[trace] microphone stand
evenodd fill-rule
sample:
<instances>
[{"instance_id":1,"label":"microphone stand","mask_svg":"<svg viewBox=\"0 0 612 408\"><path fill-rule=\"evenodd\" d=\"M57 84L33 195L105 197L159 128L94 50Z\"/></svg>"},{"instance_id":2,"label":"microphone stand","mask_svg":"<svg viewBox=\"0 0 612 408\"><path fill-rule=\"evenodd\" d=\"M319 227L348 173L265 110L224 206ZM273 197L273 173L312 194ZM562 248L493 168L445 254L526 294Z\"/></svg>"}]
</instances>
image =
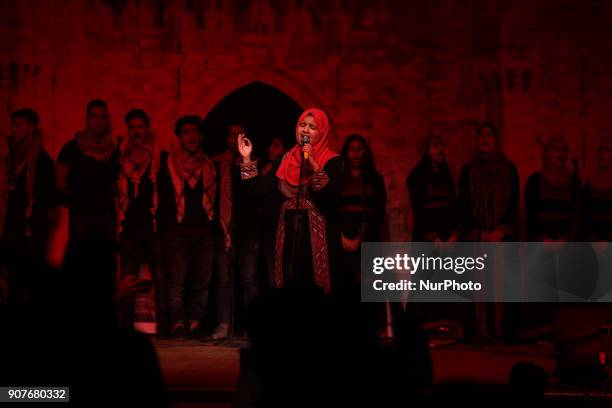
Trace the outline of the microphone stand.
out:
<instances>
[{"instance_id":1,"label":"microphone stand","mask_svg":"<svg viewBox=\"0 0 612 408\"><path fill-rule=\"evenodd\" d=\"M300 209L301 211L301 201L303 189L302 182L306 160L305 161L304 152L301 152L301 160L299 176L298 191L296 197L295 213L294 214L292 230L293 234L291 241L292 245L290 251L288 271L287 276L289 281L293 280L294 276L295 255L301 241L302 227Z\"/></svg>"}]
</instances>

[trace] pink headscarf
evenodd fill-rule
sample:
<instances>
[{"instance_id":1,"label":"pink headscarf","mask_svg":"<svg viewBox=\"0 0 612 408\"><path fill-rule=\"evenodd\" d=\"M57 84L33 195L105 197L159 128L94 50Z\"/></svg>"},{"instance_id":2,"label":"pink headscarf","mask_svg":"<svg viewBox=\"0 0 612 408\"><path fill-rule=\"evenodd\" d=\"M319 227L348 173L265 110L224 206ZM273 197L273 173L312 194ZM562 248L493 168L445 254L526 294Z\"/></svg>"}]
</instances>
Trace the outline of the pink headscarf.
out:
<instances>
[{"instance_id":1,"label":"pink headscarf","mask_svg":"<svg viewBox=\"0 0 612 408\"><path fill-rule=\"evenodd\" d=\"M311 141L312 149L311 155L322 168L331 158L338 156L338 154L332 151L329 147L329 142L328 138L330 130L329 121L326 114L322 110L315 108L309 108L304 111L300 117L296 126L296 140L297 144L288 152L277 170L276 175L280 180L284 180L290 185L295 186L299 186L299 179L301 160L301 147L299 143L300 124L308 115L312 116L319 131L319 137L315 140Z\"/></svg>"}]
</instances>

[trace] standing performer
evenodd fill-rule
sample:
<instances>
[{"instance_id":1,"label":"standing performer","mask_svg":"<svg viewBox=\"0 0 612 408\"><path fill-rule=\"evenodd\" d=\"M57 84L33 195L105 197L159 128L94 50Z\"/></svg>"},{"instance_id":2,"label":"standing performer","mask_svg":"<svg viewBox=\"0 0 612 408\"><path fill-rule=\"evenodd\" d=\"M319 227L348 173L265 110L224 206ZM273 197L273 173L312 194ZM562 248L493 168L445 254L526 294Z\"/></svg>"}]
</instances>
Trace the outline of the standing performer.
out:
<instances>
[{"instance_id":1,"label":"standing performer","mask_svg":"<svg viewBox=\"0 0 612 408\"><path fill-rule=\"evenodd\" d=\"M376 169L372 151L364 136L353 134L348 136L341 150L341 155L344 161L344 171L342 189L339 208L342 250L340 254L342 267L338 274L337 286L348 290L360 283L361 260L361 242L379 242L383 240L386 209L386 190L383 178Z\"/></svg>"},{"instance_id":2,"label":"standing performer","mask_svg":"<svg viewBox=\"0 0 612 408\"><path fill-rule=\"evenodd\" d=\"M240 165L241 159L238 149L238 136L246 132L240 124L234 124L229 126L226 138L227 148L225 152L212 158L217 173L218 193L216 214L220 232L216 238L215 257L215 262L217 277L217 302L218 324L210 339L220 339L232 334L235 328L233 324L235 320L234 280L235 274L239 275L242 292L243 304L246 310L256 296L258 288L258 271L260 251L259 233L260 229L260 217L258 213L258 206L252 200L241 181L240 174Z\"/></svg>"},{"instance_id":3,"label":"standing performer","mask_svg":"<svg viewBox=\"0 0 612 408\"><path fill-rule=\"evenodd\" d=\"M454 181L446 160L445 151L445 146L440 135L430 134L426 138L423 144L422 156L418 164L411 172L406 181L410 196L414 217L412 236L412 241L419 242L429 241L434 242L456 242L459 234L458 227L458 204Z\"/></svg>"},{"instance_id":4,"label":"standing performer","mask_svg":"<svg viewBox=\"0 0 612 408\"><path fill-rule=\"evenodd\" d=\"M525 201L527 220L527 231L529 241L541 242L554 241L561 241L566 242L576 239L578 220L578 201L580 197L581 187L578 177L570 172L567 167L569 149L565 138L558 136L540 142L542 146L542 168L531 175L527 180L525 188Z\"/></svg>"},{"instance_id":5,"label":"standing performer","mask_svg":"<svg viewBox=\"0 0 612 408\"><path fill-rule=\"evenodd\" d=\"M61 266L68 243L68 239L93 236L115 242L117 233L116 218L117 179L119 172L119 150L112 137L107 102L96 98L86 105L86 128L76 133L73 139L66 143L60 151L56 165L56 175L58 206L58 221L51 234L47 260L50 264L57 267Z\"/></svg>"},{"instance_id":6,"label":"standing performer","mask_svg":"<svg viewBox=\"0 0 612 408\"><path fill-rule=\"evenodd\" d=\"M583 212L582 235L585 240L595 242L599 241L612 242L612 136L608 136L599 141L597 160L597 166L594 172L588 179L584 189L583 198Z\"/></svg>"},{"instance_id":7,"label":"standing performer","mask_svg":"<svg viewBox=\"0 0 612 408\"><path fill-rule=\"evenodd\" d=\"M199 336L200 321L204 316L213 268L213 249L215 233L214 215L216 188L216 176L214 166L202 149L203 135L203 125L199 116L190 115L179 118L175 126L175 132L180 144L169 154L165 152L161 155L158 179L158 211L159 229L164 247L164 255L167 260L167 277L169 289L169 310L171 322L171 334L176 337L190 336L195 337Z\"/></svg>"},{"instance_id":8,"label":"standing performer","mask_svg":"<svg viewBox=\"0 0 612 408\"><path fill-rule=\"evenodd\" d=\"M26 108L17 110L11 116L12 133L8 137L8 153L1 163L4 167L0 180L0 220L1 224L0 237L7 253L8 287L8 300L12 303L27 303L31 294L32 285L36 283L34 273L43 261L52 224L55 219L55 181L54 162L42 145L42 135L38 127L39 119L38 114L32 109Z\"/></svg>"},{"instance_id":9,"label":"standing performer","mask_svg":"<svg viewBox=\"0 0 612 408\"><path fill-rule=\"evenodd\" d=\"M492 242L515 241L517 237L518 205L519 201L519 179L516 167L501 150L499 133L493 124L483 122L476 131L476 147L473 159L462 167L460 174L459 193L460 225L465 241ZM511 304L495 303L476 303L478 325L477 334L484 338L490 335L499 337L508 336L515 330L516 318L514 314L516 310ZM521 277L506 273L500 264L499 267L492 268L493 274L491 285L496 295L517 285Z\"/></svg>"},{"instance_id":10,"label":"standing performer","mask_svg":"<svg viewBox=\"0 0 612 408\"><path fill-rule=\"evenodd\" d=\"M296 128L296 145L274 164L274 171L262 175L258 174L257 162L251 161L250 157L253 147L251 141L242 134L239 138L239 149L243 159L241 175L253 193L263 195L278 187L287 199L282 205L277 232L275 267L275 287L291 284L307 285L315 284L327 292L331 290L330 268L332 273L337 272L333 265L340 250L340 234L337 223L337 209L342 182L343 166L341 157L329 148L330 125L326 114L318 109L312 108L304 111L298 121Z\"/></svg>"},{"instance_id":11,"label":"standing performer","mask_svg":"<svg viewBox=\"0 0 612 408\"><path fill-rule=\"evenodd\" d=\"M519 193L519 179L516 167L501 150L498 131L496 127L489 123L482 123L476 131L476 140L477 144L473 159L462 167L460 174L459 191L460 218L464 239L468 241L495 242L516 240Z\"/></svg>"},{"instance_id":12,"label":"standing performer","mask_svg":"<svg viewBox=\"0 0 612 408\"><path fill-rule=\"evenodd\" d=\"M421 158L406 180L413 212L412 242L456 242L459 236L458 219L458 203L454 180L447 162L445 152L445 145L441 136L433 133L426 136L421 146L422 152ZM468 313L467 304L451 303L422 303L412 302L411 307L412 311L421 319L424 328L428 330L430 335L430 342L456 340L461 337Z\"/></svg>"},{"instance_id":13,"label":"standing performer","mask_svg":"<svg viewBox=\"0 0 612 408\"><path fill-rule=\"evenodd\" d=\"M149 116L141 109L131 109L125 117L128 133L127 142L120 158L121 168L118 187L118 210L119 242L122 276L138 280L141 267L147 265L155 281L155 287L158 333L163 335L165 328L166 290L159 256L160 250L156 234L157 188L157 178L159 167L159 153L155 147L154 135L151 130ZM126 326L133 327L134 319L134 296L127 296L122 303L122 323Z\"/></svg>"},{"instance_id":14,"label":"standing performer","mask_svg":"<svg viewBox=\"0 0 612 408\"><path fill-rule=\"evenodd\" d=\"M106 101L97 99L89 102L86 109L86 128L76 133L73 139L65 144L59 154L57 161L57 182L61 208L60 207L61 226L68 225L69 239L90 235L94 235L116 241L116 212L117 180L119 172L119 151L111 135L110 120ZM65 234L61 234L60 239L65 238Z\"/></svg>"}]
</instances>

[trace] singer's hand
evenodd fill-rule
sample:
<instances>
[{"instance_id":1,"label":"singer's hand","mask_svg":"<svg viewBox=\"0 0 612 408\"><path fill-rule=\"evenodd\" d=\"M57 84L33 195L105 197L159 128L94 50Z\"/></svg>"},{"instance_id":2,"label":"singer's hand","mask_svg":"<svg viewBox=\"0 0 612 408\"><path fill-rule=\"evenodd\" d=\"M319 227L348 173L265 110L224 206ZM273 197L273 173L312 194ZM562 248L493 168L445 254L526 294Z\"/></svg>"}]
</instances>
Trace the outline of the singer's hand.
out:
<instances>
[{"instance_id":1,"label":"singer's hand","mask_svg":"<svg viewBox=\"0 0 612 408\"><path fill-rule=\"evenodd\" d=\"M308 159L309 162L313 168L314 171L318 171L320 167L316 161L313 154L312 153L312 145L308 143L302 146L302 151L304 155L304 157Z\"/></svg>"},{"instance_id":2,"label":"singer's hand","mask_svg":"<svg viewBox=\"0 0 612 408\"><path fill-rule=\"evenodd\" d=\"M245 133L240 133L238 136L238 146L239 152L242 157L244 163L246 164L251 161L251 154L253 149L253 145L251 141L247 138Z\"/></svg>"}]
</instances>

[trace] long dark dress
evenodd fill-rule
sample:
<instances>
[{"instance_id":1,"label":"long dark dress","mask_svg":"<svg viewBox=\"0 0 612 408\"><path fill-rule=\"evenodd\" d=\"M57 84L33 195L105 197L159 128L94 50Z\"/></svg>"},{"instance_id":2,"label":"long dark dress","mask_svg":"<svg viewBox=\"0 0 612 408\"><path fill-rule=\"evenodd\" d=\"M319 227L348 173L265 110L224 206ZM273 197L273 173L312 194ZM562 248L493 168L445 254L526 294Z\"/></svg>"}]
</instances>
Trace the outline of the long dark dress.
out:
<instances>
[{"instance_id":1,"label":"long dark dress","mask_svg":"<svg viewBox=\"0 0 612 408\"><path fill-rule=\"evenodd\" d=\"M541 241L547 238L554 240L563 239L567 241L575 240L577 229L578 203L581 186L577 177L572 177L569 183L561 186L557 186L547 181L540 172L535 172L527 179L525 190L525 200L527 220L527 233L530 241Z\"/></svg>"},{"instance_id":2,"label":"long dark dress","mask_svg":"<svg viewBox=\"0 0 612 408\"><path fill-rule=\"evenodd\" d=\"M517 232L519 193L519 179L516 166L500 153L495 157L486 159L476 158L462 167L459 182L459 207L460 219L459 223L465 240L472 241L480 241L483 232L490 232L497 229L504 233L504 241L516 241Z\"/></svg>"},{"instance_id":3,"label":"long dark dress","mask_svg":"<svg viewBox=\"0 0 612 408\"><path fill-rule=\"evenodd\" d=\"M281 207L277 232L275 266L275 286L279 287L288 284L317 284L325 290L330 290L332 277L337 271L338 254L341 247L338 220L338 206L341 189L343 166L343 160L338 156L328 160L323 169L329 180L323 188L317 191L309 185L304 188L299 211L295 207L295 200L286 199ZM278 188L278 180L276 172L283 158L275 162L271 171L264 175L257 174L246 177L243 169L243 179L251 193L257 196L263 196Z\"/></svg>"},{"instance_id":4,"label":"long dark dress","mask_svg":"<svg viewBox=\"0 0 612 408\"><path fill-rule=\"evenodd\" d=\"M525 189L525 199L527 219L528 240L539 242L550 240L576 241L577 238L580 206L581 183L576 176L572 176L564 183L552 183L540 172L535 172L528 178ZM537 294L553 302L560 300L560 294L568 293L589 298L597 281L594 255L589 245L581 245L573 244L554 253L549 253L541 249L532 255L529 269L526 276L527 288L531 283L543 285L550 292ZM522 322L528 327L550 323L557 308L555 303L541 305L532 311Z\"/></svg>"},{"instance_id":5,"label":"long dark dress","mask_svg":"<svg viewBox=\"0 0 612 408\"><path fill-rule=\"evenodd\" d=\"M448 240L452 234L458 232L457 220L458 210L457 196L453 179L446 165L435 172L430 160L423 160L410 174L406 181L410 196L414 217L412 240L416 242L433 241L437 239Z\"/></svg>"},{"instance_id":6,"label":"long dark dress","mask_svg":"<svg viewBox=\"0 0 612 408\"><path fill-rule=\"evenodd\" d=\"M406 180L413 212L413 219L412 242L428 242L438 240L447 241L454 234L458 234L458 203L454 180L446 164L440 165L436 172L431 161L425 156L409 175ZM431 325L435 323L451 320L466 323L468 312L467 304L449 303L415 303L411 304L411 310L423 323Z\"/></svg>"},{"instance_id":7,"label":"long dark dress","mask_svg":"<svg viewBox=\"0 0 612 408\"><path fill-rule=\"evenodd\" d=\"M386 189L382 176L377 173L366 175L362 173L356 177L349 172L345 172L343 179L342 191L339 206L339 215L340 231L342 235L351 240L358 238L362 242L378 242L382 240L384 235L384 225L386 206ZM348 288L359 281L360 267L360 249L352 252L341 250L341 268L337 277L337 286Z\"/></svg>"},{"instance_id":8,"label":"long dark dress","mask_svg":"<svg viewBox=\"0 0 612 408\"><path fill-rule=\"evenodd\" d=\"M587 182L583 190L582 215L582 237L588 241L612 241L612 188L605 189L598 189L592 186L590 182Z\"/></svg>"},{"instance_id":9,"label":"long dark dress","mask_svg":"<svg viewBox=\"0 0 612 408\"><path fill-rule=\"evenodd\" d=\"M481 241L483 234L497 230L503 233L502 241L516 241L517 235L519 192L519 180L517 168L501 151L488 155L476 155L473 160L463 166L460 173L459 186L459 224L463 241ZM476 303L476 332L471 334L483 335L512 336L517 325L516 308L512 303ZM520 275L507 272L499 259L499 264L489 272L487 286L503 291L511 291L520 284ZM518 259L512 254L507 254L509 259ZM519 269L512 267L513 273Z\"/></svg>"}]
</instances>

